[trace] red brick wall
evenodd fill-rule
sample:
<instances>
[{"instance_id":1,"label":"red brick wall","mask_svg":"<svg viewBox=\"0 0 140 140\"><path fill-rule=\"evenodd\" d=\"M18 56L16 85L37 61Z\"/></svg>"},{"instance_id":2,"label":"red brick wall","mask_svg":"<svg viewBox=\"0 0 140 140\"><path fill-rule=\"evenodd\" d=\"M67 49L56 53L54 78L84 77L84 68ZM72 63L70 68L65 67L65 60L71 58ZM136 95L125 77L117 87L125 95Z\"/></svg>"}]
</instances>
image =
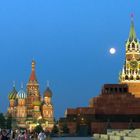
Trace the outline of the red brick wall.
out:
<instances>
[{"instance_id":1,"label":"red brick wall","mask_svg":"<svg viewBox=\"0 0 140 140\"><path fill-rule=\"evenodd\" d=\"M130 92L134 95L136 96L134 97L139 97L140 99L140 83L126 83L128 84L128 88L129 92Z\"/></svg>"}]
</instances>

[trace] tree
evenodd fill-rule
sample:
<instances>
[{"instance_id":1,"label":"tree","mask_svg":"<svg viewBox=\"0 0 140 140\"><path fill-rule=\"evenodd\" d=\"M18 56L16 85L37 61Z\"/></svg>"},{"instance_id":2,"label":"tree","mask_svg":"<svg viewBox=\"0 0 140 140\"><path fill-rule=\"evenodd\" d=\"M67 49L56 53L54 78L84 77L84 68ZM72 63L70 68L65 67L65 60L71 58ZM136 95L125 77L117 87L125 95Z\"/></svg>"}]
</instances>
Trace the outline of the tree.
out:
<instances>
[{"instance_id":1,"label":"tree","mask_svg":"<svg viewBox=\"0 0 140 140\"><path fill-rule=\"evenodd\" d=\"M6 121L4 116L1 112L0 115L0 128L5 128L6 126Z\"/></svg>"},{"instance_id":2,"label":"tree","mask_svg":"<svg viewBox=\"0 0 140 140\"><path fill-rule=\"evenodd\" d=\"M56 124L54 124L53 128L51 133L54 134L58 134L59 130Z\"/></svg>"},{"instance_id":3,"label":"tree","mask_svg":"<svg viewBox=\"0 0 140 140\"><path fill-rule=\"evenodd\" d=\"M69 132L69 128L67 127L67 123L64 123L62 129L63 133L64 133L68 134Z\"/></svg>"},{"instance_id":4,"label":"tree","mask_svg":"<svg viewBox=\"0 0 140 140\"><path fill-rule=\"evenodd\" d=\"M41 125L37 125L34 130L36 133L41 133L39 132L43 131L43 129Z\"/></svg>"},{"instance_id":5,"label":"tree","mask_svg":"<svg viewBox=\"0 0 140 140\"><path fill-rule=\"evenodd\" d=\"M12 117L8 116L7 121L6 119L7 129L11 129L12 127Z\"/></svg>"}]
</instances>

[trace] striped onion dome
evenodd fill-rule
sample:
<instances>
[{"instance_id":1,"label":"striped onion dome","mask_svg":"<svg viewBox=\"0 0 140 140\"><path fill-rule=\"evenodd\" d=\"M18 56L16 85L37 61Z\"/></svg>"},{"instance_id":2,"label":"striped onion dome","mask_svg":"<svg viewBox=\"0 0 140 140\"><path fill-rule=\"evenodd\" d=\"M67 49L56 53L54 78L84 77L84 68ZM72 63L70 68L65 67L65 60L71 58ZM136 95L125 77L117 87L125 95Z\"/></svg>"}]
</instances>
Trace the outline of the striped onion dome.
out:
<instances>
[{"instance_id":1,"label":"striped onion dome","mask_svg":"<svg viewBox=\"0 0 140 140\"><path fill-rule=\"evenodd\" d=\"M13 86L13 88L11 92L10 91L8 98L10 99L8 100L14 99L15 100L17 96L17 92L15 86Z\"/></svg>"},{"instance_id":2,"label":"striped onion dome","mask_svg":"<svg viewBox=\"0 0 140 140\"><path fill-rule=\"evenodd\" d=\"M26 91L25 93L23 89L22 89L18 92L17 97L19 99L23 99L27 98L27 96Z\"/></svg>"}]
</instances>

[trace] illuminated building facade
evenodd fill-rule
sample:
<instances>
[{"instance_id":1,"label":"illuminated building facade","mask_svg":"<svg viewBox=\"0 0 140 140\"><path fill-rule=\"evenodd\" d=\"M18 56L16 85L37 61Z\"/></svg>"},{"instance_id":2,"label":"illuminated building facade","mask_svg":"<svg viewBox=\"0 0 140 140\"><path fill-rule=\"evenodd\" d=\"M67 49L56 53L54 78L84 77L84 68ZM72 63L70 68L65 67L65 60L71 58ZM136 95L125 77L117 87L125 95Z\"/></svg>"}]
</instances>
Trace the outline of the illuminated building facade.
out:
<instances>
[{"instance_id":1,"label":"illuminated building facade","mask_svg":"<svg viewBox=\"0 0 140 140\"><path fill-rule=\"evenodd\" d=\"M27 86L26 93L23 89L23 87L20 88L22 89L18 92L17 92L14 84L13 89L10 93L9 96L9 102L10 102L8 110L8 115L15 119L16 123L16 126L20 128L26 128L32 130L38 125L40 124L43 128L45 130L51 131L53 127L54 123L54 111L51 99L52 99L52 92L48 86L43 95L43 98L41 97L39 89L39 84L36 77L35 70L35 61L32 61L32 68L31 73Z\"/></svg>"},{"instance_id":2,"label":"illuminated building facade","mask_svg":"<svg viewBox=\"0 0 140 140\"><path fill-rule=\"evenodd\" d=\"M135 31L133 17L131 17L131 24L129 36L126 42L125 47L126 52L124 66L123 64L122 72L120 74L120 83L124 83L128 84L129 89L129 93L130 92L136 96L134 97L140 97L140 43L136 35L136 32Z\"/></svg>"}]
</instances>

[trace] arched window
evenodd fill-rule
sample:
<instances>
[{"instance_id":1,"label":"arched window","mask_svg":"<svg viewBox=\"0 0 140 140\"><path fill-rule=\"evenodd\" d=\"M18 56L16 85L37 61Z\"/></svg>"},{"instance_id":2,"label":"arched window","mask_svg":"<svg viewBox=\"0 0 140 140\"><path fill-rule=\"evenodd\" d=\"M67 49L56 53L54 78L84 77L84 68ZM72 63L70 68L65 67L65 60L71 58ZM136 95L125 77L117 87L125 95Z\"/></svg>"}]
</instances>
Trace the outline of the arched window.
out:
<instances>
[{"instance_id":1,"label":"arched window","mask_svg":"<svg viewBox=\"0 0 140 140\"><path fill-rule=\"evenodd\" d=\"M132 74L134 74L134 70L132 70Z\"/></svg>"},{"instance_id":2,"label":"arched window","mask_svg":"<svg viewBox=\"0 0 140 140\"><path fill-rule=\"evenodd\" d=\"M128 50L130 50L130 43L128 46Z\"/></svg>"},{"instance_id":3,"label":"arched window","mask_svg":"<svg viewBox=\"0 0 140 140\"><path fill-rule=\"evenodd\" d=\"M136 44L132 43L132 49L135 49L135 45Z\"/></svg>"},{"instance_id":4,"label":"arched window","mask_svg":"<svg viewBox=\"0 0 140 140\"><path fill-rule=\"evenodd\" d=\"M129 79L127 75L125 76L125 80L128 80Z\"/></svg>"},{"instance_id":5,"label":"arched window","mask_svg":"<svg viewBox=\"0 0 140 140\"><path fill-rule=\"evenodd\" d=\"M136 80L140 80L139 75L138 77L137 75Z\"/></svg>"},{"instance_id":6,"label":"arched window","mask_svg":"<svg viewBox=\"0 0 140 140\"><path fill-rule=\"evenodd\" d=\"M132 77L131 75L130 80L133 80L133 76Z\"/></svg>"}]
</instances>

